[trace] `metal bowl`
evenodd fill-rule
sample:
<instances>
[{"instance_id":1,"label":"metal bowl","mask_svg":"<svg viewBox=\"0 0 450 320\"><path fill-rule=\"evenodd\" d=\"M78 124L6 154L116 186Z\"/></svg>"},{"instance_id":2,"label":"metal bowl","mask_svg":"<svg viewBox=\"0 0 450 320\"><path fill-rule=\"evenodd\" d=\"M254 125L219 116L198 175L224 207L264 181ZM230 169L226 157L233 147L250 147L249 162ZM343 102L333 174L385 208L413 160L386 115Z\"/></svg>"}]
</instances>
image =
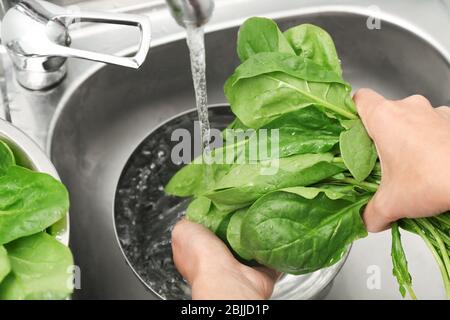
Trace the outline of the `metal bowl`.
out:
<instances>
[{"instance_id":1,"label":"metal bowl","mask_svg":"<svg viewBox=\"0 0 450 320\"><path fill-rule=\"evenodd\" d=\"M54 166L46 155L32 139L19 129L7 121L0 119L0 140L4 141L11 149L15 156L17 164L35 171L46 173L50 175L59 181L60 179ZM62 243L67 246L69 242L69 224L68 213L62 221L57 223L57 234L56 238Z\"/></svg>"},{"instance_id":2,"label":"metal bowl","mask_svg":"<svg viewBox=\"0 0 450 320\"><path fill-rule=\"evenodd\" d=\"M147 288L162 299L190 299L190 289L176 269L172 260L171 241L171 231L174 224L185 212L189 199L169 196L164 193L164 187L170 179L183 165L173 163L170 156L172 149L179 141L172 141L171 136L175 129L187 130L192 140L190 145L194 145L196 132L194 123L197 119L197 112L194 108L176 116L162 123L146 137L132 153L123 170L116 190L114 210L114 223L120 247L128 263L136 275ZM276 283L272 299L309 299L322 298L345 261L346 254L339 262L332 266L312 273L298 276L285 275ZM234 118L228 105L209 106L209 117L211 128L223 130ZM192 149L192 159L197 156Z\"/></svg>"}]
</instances>

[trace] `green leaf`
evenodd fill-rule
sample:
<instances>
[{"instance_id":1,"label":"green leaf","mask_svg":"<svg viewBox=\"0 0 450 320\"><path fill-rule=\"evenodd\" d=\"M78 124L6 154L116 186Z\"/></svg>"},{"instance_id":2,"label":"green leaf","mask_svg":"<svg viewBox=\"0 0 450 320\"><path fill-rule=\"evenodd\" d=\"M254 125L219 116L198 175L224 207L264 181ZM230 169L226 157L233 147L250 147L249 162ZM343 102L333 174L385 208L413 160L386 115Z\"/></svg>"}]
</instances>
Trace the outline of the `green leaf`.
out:
<instances>
[{"instance_id":1,"label":"green leaf","mask_svg":"<svg viewBox=\"0 0 450 320\"><path fill-rule=\"evenodd\" d=\"M165 188L165 192L168 194L182 197L193 196L198 196L208 191L211 186L214 186L215 182L221 179L231 168L231 164L223 163L214 163L210 165L210 172L212 173L211 177L212 181L206 181L206 176L207 164L203 163L200 156L191 163L181 168L169 181Z\"/></svg>"},{"instance_id":2,"label":"green leaf","mask_svg":"<svg viewBox=\"0 0 450 320\"><path fill-rule=\"evenodd\" d=\"M356 194L352 191L354 191L354 187L349 185L324 185L320 186L315 187L293 187L281 189L280 191L291 193L295 194L307 199L313 199L317 197L320 193L324 193L329 199L333 200L342 199L346 199L350 201L356 201Z\"/></svg>"},{"instance_id":3,"label":"green leaf","mask_svg":"<svg viewBox=\"0 0 450 320\"><path fill-rule=\"evenodd\" d=\"M247 250L241 243L241 229L242 223L248 209L249 208L244 208L237 211L232 215L227 228L226 237L229 244L233 251L244 260L251 260L252 256L251 252Z\"/></svg>"},{"instance_id":4,"label":"green leaf","mask_svg":"<svg viewBox=\"0 0 450 320\"><path fill-rule=\"evenodd\" d=\"M254 201L266 193L283 188L297 186L304 186L312 184L334 175L344 170L343 168L332 163L333 155L329 153L321 154L305 154L282 158L277 161L263 161L256 164L245 163L236 165L218 182L214 191L206 193L205 196L212 200L220 209L237 209L248 206ZM264 170L268 170L272 174L263 174Z\"/></svg>"},{"instance_id":5,"label":"green leaf","mask_svg":"<svg viewBox=\"0 0 450 320\"><path fill-rule=\"evenodd\" d=\"M408 268L408 264L405 253L403 249L399 228L397 223L392 223L391 228L392 242L391 255L393 267L393 274L396 278L399 285L399 290L402 296L405 297L406 289L407 289L413 299L417 298L412 290L412 279L409 273Z\"/></svg>"},{"instance_id":6,"label":"green leaf","mask_svg":"<svg viewBox=\"0 0 450 320\"><path fill-rule=\"evenodd\" d=\"M215 205L211 203L211 200L205 197L200 197L193 200L189 205L187 209L186 214L187 219L193 222L201 224L210 230L215 233L222 239L226 239L226 230L228 222L231 217L231 211L222 211L218 209Z\"/></svg>"},{"instance_id":7,"label":"green leaf","mask_svg":"<svg viewBox=\"0 0 450 320\"><path fill-rule=\"evenodd\" d=\"M0 299L20 300L27 299L63 299L68 297L72 293L73 289L72 273L70 267L73 266L73 259L69 249L51 236L45 233L39 233L34 235L22 238L14 241L6 245L11 266L11 272L0 285Z\"/></svg>"},{"instance_id":8,"label":"green leaf","mask_svg":"<svg viewBox=\"0 0 450 320\"><path fill-rule=\"evenodd\" d=\"M0 178L0 244L4 244L16 239L42 231L64 217L68 210L69 206L69 200L67 191L63 185L49 175L32 171L18 166L10 166Z\"/></svg>"},{"instance_id":9,"label":"green leaf","mask_svg":"<svg viewBox=\"0 0 450 320\"><path fill-rule=\"evenodd\" d=\"M343 129L338 120L329 117L314 106L307 107L284 114L276 119L263 126L262 129L278 129L279 135L279 158L298 154L315 153L324 153L333 149L339 143L339 136ZM268 144L266 149L270 150L270 145ZM264 143L260 138L258 143ZM262 157L258 160L265 160ZM268 135L269 140L272 136Z\"/></svg>"},{"instance_id":10,"label":"green leaf","mask_svg":"<svg viewBox=\"0 0 450 320\"><path fill-rule=\"evenodd\" d=\"M245 249L252 252L253 258L260 263L282 272L293 274L303 274L312 272L332 265L339 261L346 253L350 244L355 240L366 236L367 232L361 217L360 210L369 200L370 196L362 196L356 201L351 201L344 199L331 199L323 192L311 199L306 198L291 192L277 191L266 195L257 200L248 210L241 227L241 242Z\"/></svg>"},{"instance_id":11,"label":"green leaf","mask_svg":"<svg viewBox=\"0 0 450 320\"><path fill-rule=\"evenodd\" d=\"M235 72L227 81L225 85L225 93L233 111L244 125L256 129L266 124L285 113L309 106L314 105L336 116L347 119L357 119L354 103L351 98L351 88L340 76L333 72L325 69L311 61L301 57L278 53L260 53L251 57L237 68Z\"/></svg>"},{"instance_id":12,"label":"green leaf","mask_svg":"<svg viewBox=\"0 0 450 320\"><path fill-rule=\"evenodd\" d=\"M261 161L287 157L293 155L311 153L322 153L327 152L335 148L339 141L339 136L343 129L338 120L334 118L329 117L314 106L310 106L287 113L272 121L257 130L250 129L249 131L244 132L239 129L227 129L224 133L226 139L226 143L236 143L238 134L241 133L247 133L247 139L240 149L236 147L236 154L240 154L241 160L244 153L246 161Z\"/></svg>"},{"instance_id":13,"label":"green leaf","mask_svg":"<svg viewBox=\"0 0 450 320\"><path fill-rule=\"evenodd\" d=\"M309 24L304 24L290 28L284 32L285 37L297 55L307 58L324 67L335 72L339 75L342 75L342 71L340 63L333 40L327 32L321 28L317 26Z\"/></svg>"},{"instance_id":14,"label":"green leaf","mask_svg":"<svg viewBox=\"0 0 450 320\"><path fill-rule=\"evenodd\" d=\"M253 17L245 21L240 28L238 33L237 52L241 62L243 62L256 53L267 52L284 52L294 54L294 51L281 32L275 22L270 19L257 17Z\"/></svg>"},{"instance_id":15,"label":"green leaf","mask_svg":"<svg viewBox=\"0 0 450 320\"><path fill-rule=\"evenodd\" d=\"M341 133L340 138L340 148L342 157L345 164L355 179L360 182L367 178L373 169L377 160L377 153L374 145L363 125L360 120L355 120L349 129Z\"/></svg>"},{"instance_id":16,"label":"green leaf","mask_svg":"<svg viewBox=\"0 0 450 320\"><path fill-rule=\"evenodd\" d=\"M228 129L236 130L239 129L245 130L250 129L242 123L238 118L235 118L232 123L229 124L227 128Z\"/></svg>"},{"instance_id":17,"label":"green leaf","mask_svg":"<svg viewBox=\"0 0 450 320\"><path fill-rule=\"evenodd\" d=\"M9 260L8 258L6 249L2 246L0 244L0 284L4 278L8 275L11 269L10 266Z\"/></svg>"},{"instance_id":18,"label":"green leaf","mask_svg":"<svg viewBox=\"0 0 450 320\"><path fill-rule=\"evenodd\" d=\"M6 143L0 140L0 175L4 173L9 167L15 164L15 160L14 155L12 151Z\"/></svg>"}]
</instances>

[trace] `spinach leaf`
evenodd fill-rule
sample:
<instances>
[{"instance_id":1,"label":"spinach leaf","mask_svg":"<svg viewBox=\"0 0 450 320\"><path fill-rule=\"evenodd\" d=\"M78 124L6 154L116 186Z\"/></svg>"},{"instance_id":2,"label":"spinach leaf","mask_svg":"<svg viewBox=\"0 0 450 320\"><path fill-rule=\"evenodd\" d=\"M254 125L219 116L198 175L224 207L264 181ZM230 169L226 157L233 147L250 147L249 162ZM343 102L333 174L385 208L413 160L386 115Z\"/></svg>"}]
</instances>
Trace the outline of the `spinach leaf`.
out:
<instances>
[{"instance_id":1,"label":"spinach leaf","mask_svg":"<svg viewBox=\"0 0 450 320\"><path fill-rule=\"evenodd\" d=\"M325 68L333 71L339 75L342 75L342 71L340 63L333 40L327 32L321 28L317 26L309 24L303 24L291 28L284 32L285 37L294 50L297 55L310 59Z\"/></svg>"},{"instance_id":2,"label":"spinach leaf","mask_svg":"<svg viewBox=\"0 0 450 320\"><path fill-rule=\"evenodd\" d=\"M248 210L241 227L241 242L252 254L254 259L260 263L280 271L295 274L305 274L332 265L341 259L353 241L367 235L360 213L361 208L369 201L370 197L366 195L360 196L357 201L346 200L344 196L339 199L330 199L324 191L311 199L301 196L305 191L300 189L297 195L292 190L272 192L258 199Z\"/></svg>"},{"instance_id":3,"label":"spinach leaf","mask_svg":"<svg viewBox=\"0 0 450 320\"><path fill-rule=\"evenodd\" d=\"M9 274L10 270L10 265L6 249L2 246L0 244L0 284L4 278Z\"/></svg>"},{"instance_id":4,"label":"spinach leaf","mask_svg":"<svg viewBox=\"0 0 450 320\"><path fill-rule=\"evenodd\" d=\"M415 299L415 295L412 289L412 279L409 273L408 268L408 264L405 253L403 249L399 228L397 223L393 223L391 226L392 244L391 253L393 268L393 274L396 278L399 285L399 291L404 298L407 290L412 298Z\"/></svg>"},{"instance_id":5,"label":"spinach leaf","mask_svg":"<svg viewBox=\"0 0 450 320\"><path fill-rule=\"evenodd\" d=\"M245 21L239 29L237 45L237 52L241 62L243 62L256 53L265 52L284 52L293 54L295 52L279 29L276 23L270 19L257 17L253 17Z\"/></svg>"},{"instance_id":6,"label":"spinach leaf","mask_svg":"<svg viewBox=\"0 0 450 320\"><path fill-rule=\"evenodd\" d=\"M327 184L323 185L318 185L314 187L293 187L281 189L280 191L291 193L295 194L307 199L313 199L317 197L321 193L325 194L330 200L345 199L351 201L356 201L359 195L354 192L354 186L348 185L336 185Z\"/></svg>"},{"instance_id":7,"label":"spinach leaf","mask_svg":"<svg viewBox=\"0 0 450 320\"><path fill-rule=\"evenodd\" d=\"M201 224L215 233L222 239L226 239L226 231L228 223L231 217L232 212L228 211L222 211L217 208L211 201L211 200L205 197L200 197L193 200L188 207L186 212L186 216L188 220Z\"/></svg>"},{"instance_id":8,"label":"spinach leaf","mask_svg":"<svg viewBox=\"0 0 450 320\"><path fill-rule=\"evenodd\" d=\"M230 129L235 130L240 129L245 130L249 128L243 124L238 118L236 118L232 121L233 122L229 124L225 130L226 132L226 129Z\"/></svg>"},{"instance_id":9,"label":"spinach leaf","mask_svg":"<svg viewBox=\"0 0 450 320\"><path fill-rule=\"evenodd\" d=\"M7 144L0 140L0 175L4 173L7 169L9 167L15 164L15 160L14 155L12 151Z\"/></svg>"},{"instance_id":10,"label":"spinach leaf","mask_svg":"<svg viewBox=\"0 0 450 320\"><path fill-rule=\"evenodd\" d=\"M314 106L309 106L292 112L286 113L274 120L263 126L262 129L278 129L279 135L279 156L280 158L298 154L315 153L324 153L333 149L339 143L339 136L343 129L338 120L329 117ZM260 139L258 143L264 143L264 139ZM267 149L270 150L270 145L267 145ZM269 141L272 136L268 135ZM258 160L265 160L262 157Z\"/></svg>"},{"instance_id":11,"label":"spinach leaf","mask_svg":"<svg viewBox=\"0 0 450 320\"><path fill-rule=\"evenodd\" d=\"M225 84L224 91L233 111L242 123L247 126L256 129L273 120L283 114L292 111L311 105L315 105L337 116L347 119L357 119L354 104L350 96L351 88L340 76L333 72L324 69L310 60L301 57L280 53L260 53L253 56L240 65Z\"/></svg>"},{"instance_id":12,"label":"spinach leaf","mask_svg":"<svg viewBox=\"0 0 450 320\"><path fill-rule=\"evenodd\" d=\"M240 257L245 260L251 260L252 256L251 252L246 249L241 242L241 226L247 212L248 208L244 208L237 211L232 215L227 228L226 237L228 242L230 246L236 254Z\"/></svg>"},{"instance_id":13,"label":"spinach leaf","mask_svg":"<svg viewBox=\"0 0 450 320\"><path fill-rule=\"evenodd\" d=\"M311 153L322 153L330 151L338 144L340 134L344 129L337 119L329 117L317 108L313 106L309 106L301 109L286 113L257 130L253 130L253 134L249 131L248 137L244 144L240 148L236 148L236 154L240 156L245 155L245 160L249 162L260 161L287 157L293 155ZM233 129L229 128L224 133L227 143L232 142L236 144L236 135L239 129Z\"/></svg>"},{"instance_id":14,"label":"spinach leaf","mask_svg":"<svg viewBox=\"0 0 450 320\"><path fill-rule=\"evenodd\" d=\"M375 166L377 159L377 153L374 145L363 125L360 120L355 120L351 123L351 127L347 130L341 133L340 138L340 148L342 157L345 164L355 179L360 182L367 178Z\"/></svg>"},{"instance_id":15,"label":"spinach leaf","mask_svg":"<svg viewBox=\"0 0 450 320\"><path fill-rule=\"evenodd\" d=\"M62 299L66 298L71 294L73 281L70 268L73 264L73 259L69 249L51 236L45 233L37 233L37 234L16 240L6 245L11 266L11 272L3 281L0 285L0 299L11 299L15 300L30 299Z\"/></svg>"},{"instance_id":16,"label":"spinach leaf","mask_svg":"<svg viewBox=\"0 0 450 320\"><path fill-rule=\"evenodd\" d=\"M329 153L322 154L309 154L297 155L280 159L276 162L268 161L262 161L256 164L237 164L217 183L214 191L206 193L205 196L212 200L221 210L231 209L238 209L247 206L260 197L265 194L278 189L295 186L304 186L315 183L345 170L336 164L332 163L333 155ZM265 175L260 173L271 166L277 173Z\"/></svg>"},{"instance_id":17,"label":"spinach leaf","mask_svg":"<svg viewBox=\"0 0 450 320\"><path fill-rule=\"evenodd\" d=\"M209 189L211 185L214 185L216 181L220 180L230 169L232 165L222 161L222 163L214 163L210 165L210 172L213 174L209 177L214 181L206 181L205 177L208 164L203 163L201 155L191 163L181 168L171 179L165 187L165 192L168 194L182 197L203 195ZM221 149L215 149L213 155L213 156L220 152L224 151Z\"/></svg>"},{"instance_id":18,"label":"spinach leaf","mask_svg":"<svg viewBox=\"0 0 450 320\"><path fill-rule=\"evenodd\" d=\"M49 175L32 171L18 166L10 166L0 177L0 244L4 244L16 239L42 231L64 217L68 210L69 204L69 200L67 191L63 185Z\"/></svg>"}]
</instances>

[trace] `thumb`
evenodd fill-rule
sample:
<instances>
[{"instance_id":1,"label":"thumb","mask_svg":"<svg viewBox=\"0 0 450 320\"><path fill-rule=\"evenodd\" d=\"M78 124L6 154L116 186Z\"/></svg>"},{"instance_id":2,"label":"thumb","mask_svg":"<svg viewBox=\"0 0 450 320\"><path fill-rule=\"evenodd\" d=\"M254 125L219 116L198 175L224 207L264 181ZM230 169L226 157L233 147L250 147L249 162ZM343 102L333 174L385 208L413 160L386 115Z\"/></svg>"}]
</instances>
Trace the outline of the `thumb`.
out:
<instances>
[{"instance_id":1,"label":"thumb","mask_svg":"<svg viewBox=\"0 0 450 320\"><path fill-rule=\"evenodd\" d=\"M387 209L387 204L383 203L383 190L380 188L374 196L369 202L366 207L363 214L363 218L367 231L372 232L380 232L388 229L390 224L393 220L389 216Z\"/></svg>"},{"instance_id":2,"label":"thumb","mask_svg":"<svg viewBox=\"0 0 450 320\"><path fill-rule=\"evenodd\" d=\"M174 263L181 274L191 285L202 271L207 270L215 269L219 266L229 265L235 261L233 256L224 243L208 229L199 224L191 222L185 219L181 219L176 224L172 232L172 247Z\"/></svg>"},{"instance_id":3,"label":"thumb","mask_svg":"<svg viewBox=\"0 0 450 320\"><path fill-rule=\"evenodd\" d=\"M385 98L376 92L370 89L359 89L354 96L354 100L357 108L358 113L370 137L374 140L378 155L379 153L379 149L375 140L377 120L374 116L375 112L380 112L380 106L387 101ZM386 209L388 207L384 200L385 198L383 190L383 182L374 196L370 201L366 207L363 216L364 222L368 231L371 232L379 232L389 228L389 225L392 221L387 213ZM382 167L383 172L383 162L380 155L380 160Z\"/></svg>"},{"instance_id":4,"label":"thumb","mask_svg":"<svg viewBox=\"0 0 450 320\"><path fill-rule=\"evenodd\" d=\"M371 131L374 125L373 114L377 107L387 100L382 96L376 92L370 89L359 89L355 94L353 98L357 108L358 113L369 135L373 138Z\"/></svg>"}]
</instances>

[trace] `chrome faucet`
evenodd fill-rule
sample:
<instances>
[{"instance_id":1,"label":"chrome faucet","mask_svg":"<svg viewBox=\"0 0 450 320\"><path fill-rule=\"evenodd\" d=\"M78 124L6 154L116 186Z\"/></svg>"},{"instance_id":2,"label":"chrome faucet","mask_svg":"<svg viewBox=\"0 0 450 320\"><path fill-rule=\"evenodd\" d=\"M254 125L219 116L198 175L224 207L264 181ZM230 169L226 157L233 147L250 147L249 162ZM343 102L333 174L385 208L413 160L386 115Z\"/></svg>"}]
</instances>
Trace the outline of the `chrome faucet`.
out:
<instances>
[{"instance_id":1,"label":"chrome faucet","mask_svg":"<svg viewBox=\"0 0 450 320\"><path fill-rule=\"evenodd\" d=\"M134 68L138 68L144 61L150 46L151 32L149 19L145 16L129 14L90 12L73 13L63 8L45 1L31 0L16 1L2 1L3 17L1 27L1 40L7 51L13 63L18 82L26 88L33 90L42 90L56 85L64 78L66 71L66 61L68 57L79 58ZM140 43L136 55L129 57L123 57L70 48L71 40L68 29L73 22L95 22L133 26L140 29Z\"/></svg>"},{"instance_id":2,"label":"chrome faucet","mask_svg":"<svg viewBox=\"0 0 450 320\"><path fill-rule=\"evenodd\" d=\"M191 25L199 27L207 23L211 17L214 7L214 0L166 0L171 12L172 16L174 17L178 24L184 27Z\"/></svg>"}]
</instances>

